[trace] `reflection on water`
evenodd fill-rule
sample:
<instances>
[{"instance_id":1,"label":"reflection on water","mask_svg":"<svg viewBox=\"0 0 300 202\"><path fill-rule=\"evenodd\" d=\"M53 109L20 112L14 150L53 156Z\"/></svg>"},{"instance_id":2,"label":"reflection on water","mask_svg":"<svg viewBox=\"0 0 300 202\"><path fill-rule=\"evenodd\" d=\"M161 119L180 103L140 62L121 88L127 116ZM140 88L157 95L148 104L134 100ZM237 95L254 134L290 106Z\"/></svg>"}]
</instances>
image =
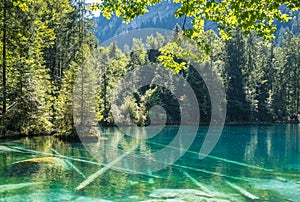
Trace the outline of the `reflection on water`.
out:
<instances>
[{"instance_id":1,"label":"reflection on water","mask_svg":"<svg viewBox=\"0 0 300 202\"><path fill-rule=\"evenodd\" d=\"M226 126L222 136L214 151L206 158L200 161L198 152L205 137L206 127L200 127L194 142L188 151L184 153L183 145L172 149L162 158L170 159L174 158L172 151L185 154L172 165L157 172L153 171L150 166L158 161L153 154L163 148L171 142L178 131L178 127L165 127L157 136L146 139L148 132L140 128L127 128L131 135L127 136L115 128L102 128L100 141L94 142L89 142L89 147L96 156L92 156L81 143L66 143L50 137L27 138L15 141L0 142L0 201L144 201L156 199L173 199L177 201L209 201L213 199L223 201L245 201L257 198L264 201L297 201L300 197L300 125L278 125L274 126ZM76 187L89 177L132 148L137 148L130 154L137 159L142 154L145 159L147 169L142 173L134 173L135 168L141 167L141 162L124 158L113 165L111 169L106 170L94 179L82 190L76 192ZM178 139L179 145L189 137L189 133L185 133Z\"/></svg>"}]
</instances>

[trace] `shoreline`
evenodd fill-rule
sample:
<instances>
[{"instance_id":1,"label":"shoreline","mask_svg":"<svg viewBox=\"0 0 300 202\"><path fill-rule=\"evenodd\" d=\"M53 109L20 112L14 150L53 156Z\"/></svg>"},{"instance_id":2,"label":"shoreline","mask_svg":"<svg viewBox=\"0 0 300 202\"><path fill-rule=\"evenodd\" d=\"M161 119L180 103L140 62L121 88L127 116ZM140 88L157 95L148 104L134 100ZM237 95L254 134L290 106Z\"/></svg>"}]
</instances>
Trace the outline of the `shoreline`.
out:
<instances>
[{"instance_id":1,"label":"shoreline","mask_svg":"<svg viewBox=\"0 0 300 202\"><path fill-rule=\"evenodd\" d=\"M10 141L14 140L18 140L27 138L44 137L51 137L59 139L63 141L70 142L81 142L81 139L84 138L92 140L93 140L98 137L96 136L88 136L80 138L77 136L68 137L56 135L57 134L43 134L27 135L19 134L21 135L16 135L10 136L0 137L0 142ZM260 123L254 122L226 122L224 126L263 126L282 125L300 125L300 123L280 122L258 122ZM191 124L189 125L187 124L181 126L200 126L198 127L205 126L209 126L209 123L202 123L198 125ZM158 125L153 125L153 127L164 126L170 127L175 126L180 126L177 124L172 124L162 125L156 124ZM114 125L110 125L112 126L101 126L99 127L109 128L118 127ZM122 126L125 127L132 127L130 126Z\"/></svg>"}]
</instances>

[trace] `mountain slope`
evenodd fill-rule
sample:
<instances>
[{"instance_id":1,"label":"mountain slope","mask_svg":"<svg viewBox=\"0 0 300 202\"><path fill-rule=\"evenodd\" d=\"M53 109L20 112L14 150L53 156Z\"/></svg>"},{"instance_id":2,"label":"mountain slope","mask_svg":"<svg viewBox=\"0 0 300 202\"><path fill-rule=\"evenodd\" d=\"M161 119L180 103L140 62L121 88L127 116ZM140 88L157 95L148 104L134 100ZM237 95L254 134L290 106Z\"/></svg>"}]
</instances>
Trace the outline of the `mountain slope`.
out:
<instances>
[{"instance_id":1,"label":"mountain slope","mask_svg":"<svg viewBox=\"0 0 300 202\"><path fill-rule=\"evenodd\" d=\"M133 20L128 24L123 23L121 19L115 16L108 20L101 15L98 17L94 17L93 20L95 24L95 29L94 33L101 42L105 41L112 37L128 31L137 29L146 28L157 28L164 29L173 30L176 24L182 26L184 22L184 17L178 18L178 19L174 17L174 12L179 8L180 4L176 4L170 1L164 1L160 4L157 4L147 9L150 11L141 16L139 16ZM217 23L207 21L205 25L205 30L211 29L218 32ZM294 22L291 21L287 23L276 22L279 31L283 27L291 27ZM184 28L188 29L192 27L191 19L188 17ZM280 9L282 13L288 13L289 11L286 6L281 6ZM294 13L294 16L298 16L299 11ZM276 35L278 37L278 31Z\"/></svg>"},{"instance_id":2,"label":"mountain slope","mask_svg":"<svg viewBox=\"0 0 300 202\"><path fill-rule=\"evenodd\" d=\"M102 16L97 17L93 18L95 25L95 33L98 39L102 42L112 37L125 32L136 29L147 28L157 28L164 29L173 30L176 24L182 26L184 22L184 17L178 19L174 17L174 12L179 8L179 4L176 4L169 1L165 1L160 4L150 7L148 12L141 16L139 16L128 24L122 23L122 19L115 16L108 20ZM216 23L209 22L205 24L208 29L212 28L216 30ZM192 28L191 19L187 19L185 26L186 29Z\"/></svg>"}]
</instances>

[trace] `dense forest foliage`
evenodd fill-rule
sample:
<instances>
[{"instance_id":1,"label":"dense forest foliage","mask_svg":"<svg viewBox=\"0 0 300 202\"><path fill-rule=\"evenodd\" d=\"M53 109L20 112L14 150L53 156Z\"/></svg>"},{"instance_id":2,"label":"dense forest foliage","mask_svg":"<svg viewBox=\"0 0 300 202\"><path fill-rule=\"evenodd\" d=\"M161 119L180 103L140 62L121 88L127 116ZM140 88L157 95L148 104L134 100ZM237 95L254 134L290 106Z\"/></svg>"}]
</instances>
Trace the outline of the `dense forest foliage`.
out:
<instances>
[{"instance_id":1,"label":"dense forest foliage","mask_svg":"<svg viewBox=\"0 0 300 202\"><path fill-rule=\"evenodd\" d=\"M92 33L93 26L83 0L43 0L17 0L4 0L0 2L1 32L2 41L0 43L1 63L1 132L0 136L29 135L52 135L67 137L76 135L72 111L73 89L76 76L82 69L84 61L92 53L96 52L99 59L97 64L98 68L94 73L100 80L97 87L96 100L96 111L99 124L107 126L114 125L114 118L112 114L112 106L113 92L119 80L129 71L148 64L157 64L160 53L157 49L166 42L166 38L159 34L148 37L146 41L139 39L134 39L131 47L118 47L114 43L107 47L97 47L98 42ZM239 29L232 30L232 38L224 40L212 31L207 31L203 37L211 44L211 48L206 68L210 68L217 72L223 80L227 97L227 122L264 122L287 121L300 111L300 15L296 14L290 27L279 30L276 39L272 41L266 41L252 34L246 35ZM153 105L160 105L167 111L167 124L180 124L180 110L175 98L167 89L152 85L141 89L133 96L126 99L122 108L129 108L131 117L137 125L148 125L150 121L148 111ZM210 119L210 101L207 89L203 81L191 66L179 72L193 87L198 100L201 117L201 123L208 123ZM176 32L180 32L180 26L176 26ZM170 83L166 82L170 87L175 86Z\"/></svg>"},{"instance_id":2,"label":"dense forest foliage","mask_svg":"<svg viewBox=\"0 0 300 202\"><path fill-rule=\"evenodd\" d=\"M65 105L65 99L71 99L68 90L71 84L72 74L82 63L86 54L97 46L97 42L94 37L88 30L92 28L92 24L86 17L87 11L82 0L76 0L72 1L66 0L37 0L33 1L11 0L5 0L0 2L1 28L1 44L0 42L1 62L1 132L2 136L10 136L16 134L53 134L59 127L60 120L65 120L72 111L71 106ZM72 123L65 123L65 128L72 127Z\"/></svg>"}]
</instances>

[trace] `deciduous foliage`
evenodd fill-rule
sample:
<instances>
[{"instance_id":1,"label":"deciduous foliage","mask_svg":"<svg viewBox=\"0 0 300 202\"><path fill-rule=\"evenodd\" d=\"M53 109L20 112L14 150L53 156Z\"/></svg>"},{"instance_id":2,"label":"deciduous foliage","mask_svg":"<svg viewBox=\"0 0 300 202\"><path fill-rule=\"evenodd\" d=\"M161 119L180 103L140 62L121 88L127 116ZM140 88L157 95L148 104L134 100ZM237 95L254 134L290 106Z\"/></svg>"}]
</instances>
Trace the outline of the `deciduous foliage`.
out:
<instances>
[{"instance_id":1,"label":"deciduous foliage","mask_svg":"<svg viewBox=\"0 0 300 202\"><path fill-rule=\"evenodd\" d=\"M284 6L292 10L299 10L300 4L297 0L290 1L278 0L257 1L259 0L241 1L230 0L218 1L213 0L211 1L203 0L199 1L191 0L185 0L181 1L177 0L172 1L180 5L176 12L174 13L175 17L180 17L191 18L193 25L191 29L185 30L184 34L198 43L199 51L209 52L209 45L205 40L205 35L204 25L207 20L210 20L218 23L218 27L221 35L224 39L229 39L232 35L232 30L238 28L247 34L253 33L268 40L274 39L274 34L276 30L275 20L285 22L292 18L288 13L282 13L279 8ZM144 14L148 11L147 8L162 2L162 0L145 0L147 1L137 0L128 1L120 0L114 1L106 0L102 1L91 6L92 9L100 9L103 15L104 16L109 19L112 15L116 15L119 17L124 19L124 22L128 22L138 16ZM178 50L181 48L175 43L171 43L162 49L163 56L160 59L166 67L176 72L177 72L184 68L185 64L174 61L174 57L180 58L181 54L179 53L175 53L171 50ZM207 60L207 57L202 57L202 60Z\"/></svg>"},{"instance_id":2,"label":"deciduous foliage","mask_svg":"<svg viewBox=\"0 0 300 202\"><path fill-rule=\"evenodd\" d=\"M273 38L273 33L275 32L276 28L274 24L275 19L282 21L287 21L290 15L282 13L279 9L280 6L286 6L293 10L299 9L300 5L299 1L295 0L290 1L280 0L274 0L260 1L256 0L244 1L239 1L229 0L219 1L211 0L213 1L201 0L202 1L185 0L181 1L177 0L173 0L174 3L180 4L179 9L174 13L176 17L186 16L193 18L193 26L191 36L193 38L197 38L201 39L204 31L204 22L207 20L211 20L219 23L219 27L224 38L227 38L230 34L230 30L238 27L248 34L252 31L257 31L257 34L268 39ZM100 9L104 16L108 18L115 14L119 17L123 18L126 23L137 16L142 15L147 12L147 7L163 2L160 0L148 0L144 1L140 0L134 0L130 1L120 0L114 1L104 0L95 5L94 3L93 9Z\"/></svg>"}]
</instances>

